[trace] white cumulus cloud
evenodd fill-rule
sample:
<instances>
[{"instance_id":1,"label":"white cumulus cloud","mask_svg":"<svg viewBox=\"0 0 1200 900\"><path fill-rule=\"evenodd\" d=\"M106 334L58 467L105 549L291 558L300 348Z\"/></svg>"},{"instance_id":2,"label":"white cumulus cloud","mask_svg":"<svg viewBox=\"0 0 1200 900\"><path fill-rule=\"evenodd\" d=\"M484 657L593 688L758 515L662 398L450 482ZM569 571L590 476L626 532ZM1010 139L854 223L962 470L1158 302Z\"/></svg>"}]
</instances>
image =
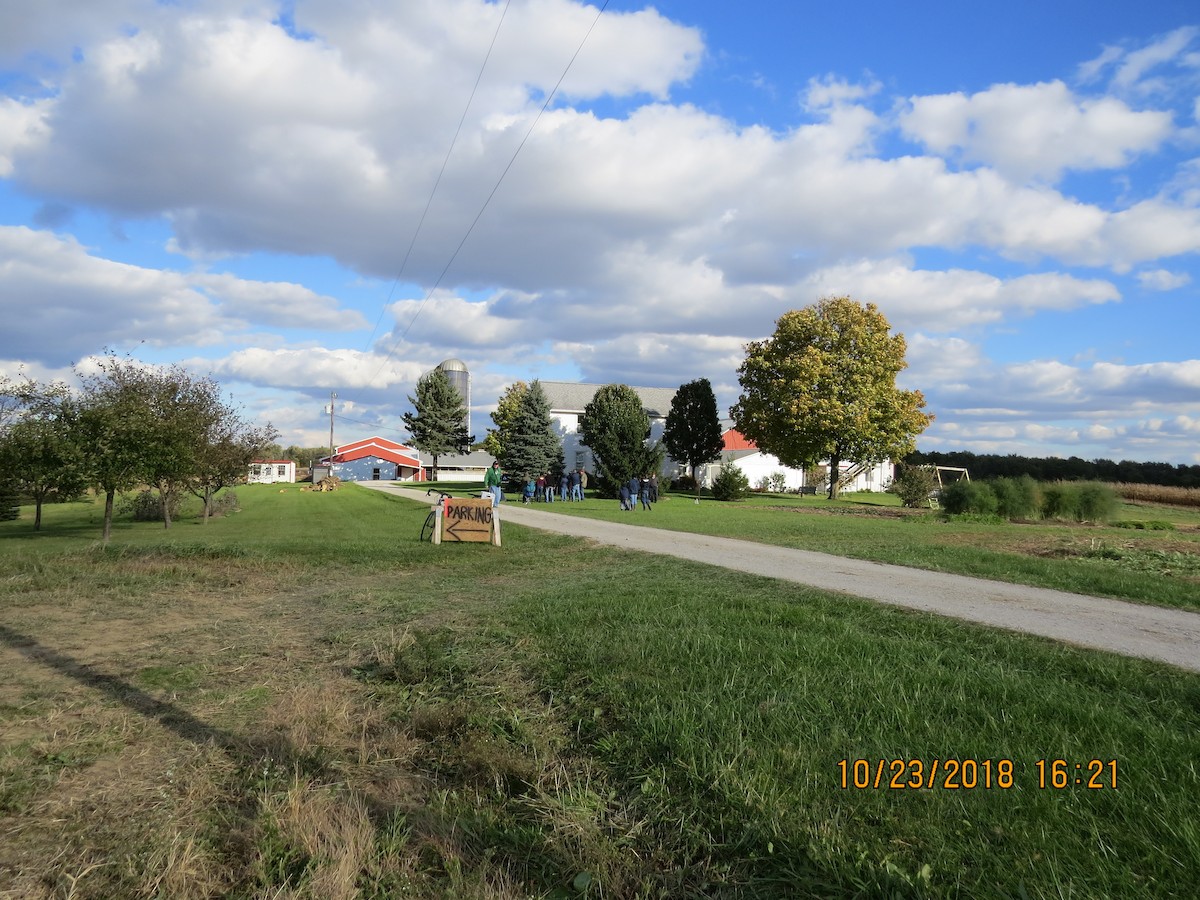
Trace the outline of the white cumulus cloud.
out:
<instances>
[{"instance_id":1,"label":"white cumulus cloud","mask_svg":"<svg viewBox=\"0 0 1200 900\"><path fill-rule=\"evenodd\" d=\"M1138 154L1156 149L1172 132L1172 116L1168 111L1137 111L1114 97L1076 98L1064 82L1055 81L1031 85L1001 84L971 95L959 93L911 98L910 110L900 118L904 133L939 155L961 158L963 162L989 165L1018 181L1036 177L1055 182L1064 171L1118 168Z\"/></svg>"}]
</instances>

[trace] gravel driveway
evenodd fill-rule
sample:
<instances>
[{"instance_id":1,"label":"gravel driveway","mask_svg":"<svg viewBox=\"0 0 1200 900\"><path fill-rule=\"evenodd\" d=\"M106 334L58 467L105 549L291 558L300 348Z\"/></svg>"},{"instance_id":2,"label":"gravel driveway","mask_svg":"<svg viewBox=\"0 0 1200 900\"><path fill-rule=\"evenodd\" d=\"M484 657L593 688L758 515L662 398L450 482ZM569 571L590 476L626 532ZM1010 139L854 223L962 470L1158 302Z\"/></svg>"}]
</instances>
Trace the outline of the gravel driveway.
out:
<instances>
[{"instance_id":1,"label":"gravel driveway","mask_svg":"<svg viewBox=\"0 0 1200 900\"><path fill-rule=\"evenodd\" d=\"M1060 640L1075 645L1165 662L1184 669L1200 672L1200 613L1141 605L1133 603L860 560L733 539L691 534L557 514L542 508L506 502L501 508L501 521L584 538L627 549L677 557L905 607ZM430 503L423 491L402 488L387 482L363 482L362 486Z\"/></svg>"}]
</instances>

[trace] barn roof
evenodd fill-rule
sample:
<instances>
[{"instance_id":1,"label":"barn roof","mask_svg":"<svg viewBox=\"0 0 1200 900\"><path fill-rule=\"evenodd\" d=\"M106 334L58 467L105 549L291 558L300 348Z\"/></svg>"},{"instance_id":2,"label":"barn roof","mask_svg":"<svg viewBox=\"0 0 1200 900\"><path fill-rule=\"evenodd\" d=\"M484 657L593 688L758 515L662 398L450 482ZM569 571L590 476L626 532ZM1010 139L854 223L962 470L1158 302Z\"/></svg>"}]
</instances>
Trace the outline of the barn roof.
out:
<instances>
[{"instance_id":1,"label":"barn roof","mask_svg":"<svg viewBox=\"0 0 1200 900\"><path fill-rule=\"evenodd\" d=\"M595 384L551 381L539 381L550 404L551 413L582 413L597 391L605 385ZM662 388L629 386L641 400L644 410L652 417L666 419L676 392L676 388Z\"/></svg>"},{"instance_id":2,"label":"barn roof","mask_svg":"<svg viewBox=\"0 0 1200 900\"><path fill-rule=\"evenodd\" d=\"M414 468L421 466L416 450L386 438L372 437L336 447L332 460L336 462L349 462L373 456L391 462ZM330 458L325 458L321 462L328 463Z\"/></svg>"}]
</instances>

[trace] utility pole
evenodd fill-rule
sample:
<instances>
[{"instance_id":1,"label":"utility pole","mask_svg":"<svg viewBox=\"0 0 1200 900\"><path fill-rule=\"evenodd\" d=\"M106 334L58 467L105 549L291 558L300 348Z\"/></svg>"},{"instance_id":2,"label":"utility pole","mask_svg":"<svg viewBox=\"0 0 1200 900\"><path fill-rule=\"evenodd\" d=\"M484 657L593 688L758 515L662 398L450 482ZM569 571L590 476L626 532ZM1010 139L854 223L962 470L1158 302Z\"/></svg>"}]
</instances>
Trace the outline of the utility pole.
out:
<instances>
[{"instance_id":1,"label":"utility pole","mask_svg":"<svg viewBox=\"0 0 1200 900\"><path fill-rule=\"evenodd\" d=\"M337 394L331 391L329 408L330 424L329 449L330 463L330 474L332 474L334 447L334 402L337 398Z\"/></svg>"}]
</instances>

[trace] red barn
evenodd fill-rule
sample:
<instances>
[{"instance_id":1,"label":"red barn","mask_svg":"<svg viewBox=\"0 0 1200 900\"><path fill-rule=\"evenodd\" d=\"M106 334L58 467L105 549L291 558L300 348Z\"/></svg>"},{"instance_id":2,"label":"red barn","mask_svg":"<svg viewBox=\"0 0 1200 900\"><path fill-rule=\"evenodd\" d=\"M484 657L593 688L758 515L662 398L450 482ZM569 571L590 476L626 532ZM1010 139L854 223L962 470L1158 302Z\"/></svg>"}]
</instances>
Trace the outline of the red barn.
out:
<instances>
[{"instance_id":1,"label":"red barn","mask_svg":"<svg viewBox=\"0 0 1200 900\"><path fill-rule=\"evenodd\" d=\"M321 461L322 467L328 467L331 474L345 481L387 480L392 481L424 481L418 450L388 439L376 436L339 446L332 456Z\"/></svg>"}]
</instances>

